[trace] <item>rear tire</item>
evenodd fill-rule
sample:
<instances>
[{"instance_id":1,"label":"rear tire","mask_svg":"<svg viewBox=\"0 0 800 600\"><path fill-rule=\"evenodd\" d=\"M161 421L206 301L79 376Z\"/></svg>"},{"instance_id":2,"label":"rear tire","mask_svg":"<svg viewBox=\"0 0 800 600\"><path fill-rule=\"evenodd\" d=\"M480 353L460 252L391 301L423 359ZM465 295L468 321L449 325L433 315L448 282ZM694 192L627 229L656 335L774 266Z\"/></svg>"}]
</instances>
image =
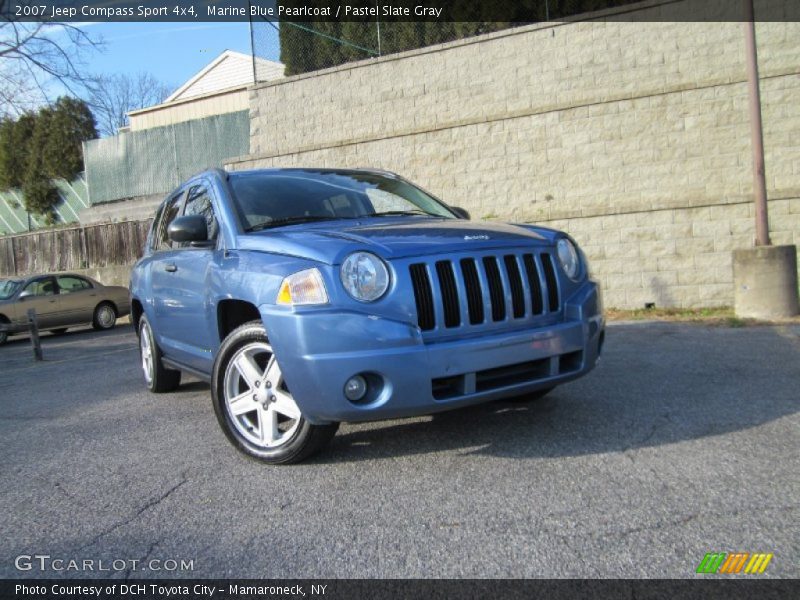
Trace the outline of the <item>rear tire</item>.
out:
<instances>
[{"instance_id":1,"label":"rear tire","mask_svg":"<svg viewBox=\"0 0 800 600\"><path fill-rule=\"evenodd\" d=\"M181 371L164 368L161 360L162 354L156 342L146 316L142 315L139 325L139 344L141 361L145 382L149 390L154 393L164 393L173 391L180 386Z\"/></svg>"},{"instance_id":2,"label":"rear tire","mask_svg":"<svg viewBox=\"0 0 800 600\"><path fill-rule=\"evenodd\" d=\"M115 325L117 317L117 312L114 306L109 302L102 302L95 308L92 325L97 330L107 330L112 329Z\"/></svg>"},{"instance_id":3,"label":"rear tire","mask_svg":"<svg viewBox=\"0 0 800 600\"><path fill-rule=\"evenodd\" d=\"M331 440L340 424L313 425L304 418L285 382L276 357L268 340L263 324L259 321L252 321L237 328L224 340L214 362L211 386L213 405L219 423L230 442L240 451L250 457L271 464L288 464L300 462L317 452Z\"/></svg>"}]
</instances>

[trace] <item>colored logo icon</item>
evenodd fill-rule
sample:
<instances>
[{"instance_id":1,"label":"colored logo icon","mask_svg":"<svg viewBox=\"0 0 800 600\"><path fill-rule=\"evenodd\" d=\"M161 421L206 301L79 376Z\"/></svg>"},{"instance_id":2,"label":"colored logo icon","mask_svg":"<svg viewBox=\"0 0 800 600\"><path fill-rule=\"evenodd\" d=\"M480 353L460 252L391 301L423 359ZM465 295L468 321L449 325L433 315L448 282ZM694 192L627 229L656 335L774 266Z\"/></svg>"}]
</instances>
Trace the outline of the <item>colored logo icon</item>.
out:
<instances>
[{"instance_id":1,"label":"colored logo icon","mask_svg":"<svg viewBox=\"0 0 800 600\"><path fill-rule=\"evenodd\" d=\"M722 553L707 553L702 560L696 569L696 573L705 574L737 574L741 573L748 574L759 574L764 573L773 556L773 553L748 553L744 552L736 553Z\"/></svg>"}]
</instances>

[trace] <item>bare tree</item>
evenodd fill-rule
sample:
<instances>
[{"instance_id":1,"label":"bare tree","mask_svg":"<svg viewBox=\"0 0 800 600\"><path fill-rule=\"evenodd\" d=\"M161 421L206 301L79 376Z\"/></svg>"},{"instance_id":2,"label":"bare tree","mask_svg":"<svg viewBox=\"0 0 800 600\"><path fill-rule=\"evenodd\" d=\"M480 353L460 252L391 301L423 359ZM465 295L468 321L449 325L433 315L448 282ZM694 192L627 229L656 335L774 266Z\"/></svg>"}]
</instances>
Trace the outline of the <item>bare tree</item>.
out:
<instances>
[{"instance_id":1,"label":"bare tree","mask_svg":"<svg viewBox=\"0 0 800 600\"><path fill-rule=\"evenodd\" d=\"M101 43L79 27L69 23L24 21L14 15L12 3L7 0L0 0L0 117L19 114L49 100L51 95L62 95L65 91L75 96L88 80L83 68L83 60L87 51L97 49ZM23 0L15 4L34 6L34 2ZM52 90L53 84L62 89Z\"/></svg>"},{"instance_id":2,"label":"bare tree","mask_svg":"<svg viewBox=\"0 0 800 600\"><path fill-rule=\"evenodd\" d=\"M120 129L128 124L127 112L161 103L172 92L169 87L156 79L151 73L139 73L134 76L119 74L98 77L88 86L89 94L87 101L92 109L96 119L99 133L103 136L115 135Z\"/></svg>"}]
</instances>

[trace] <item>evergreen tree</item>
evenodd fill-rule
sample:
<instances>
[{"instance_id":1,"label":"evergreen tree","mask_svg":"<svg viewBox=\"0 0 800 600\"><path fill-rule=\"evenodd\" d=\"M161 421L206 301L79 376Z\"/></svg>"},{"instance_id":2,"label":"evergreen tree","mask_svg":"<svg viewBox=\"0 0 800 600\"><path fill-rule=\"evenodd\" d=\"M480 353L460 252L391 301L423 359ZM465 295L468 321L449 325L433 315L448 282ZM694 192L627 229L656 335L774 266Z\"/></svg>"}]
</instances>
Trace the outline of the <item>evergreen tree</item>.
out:
<instances>
[{"instance_id":1,"label":"evergreen tree","mask_svg":"<svg viewBox=\"0 0 800 600\"><path fill-rule=\"evenodd\" d=\"M43 152L42 166L44 170L43 174L50 179L57 178L72 180L83 170L83 163L82 142L97 137L94 117L86 103L78 99L63 97L57 100L48 113L47 133L45 135L46 142L39 146Z\"/></svg>"},{"instance_id":2,"label":"evergreen tree","mask_svg":"<svg viewBox=\"0 0 800 600\"><path fill-rule=\"evenodd\" d=\"M26 113L15 121L7 119L0 122L0 189L21 188L26 209L30 212L43 215L50 224L55 221L54 205L61 199L51 180L59 178L73 180L83 169L82 142L97 137L94 118L87 105L80 100L64 97L58 99L52 106L44 107L36 113Z\"/></svg>"},{"instance_id":3,"label":"evergreen tree","mask_svg":"<svg viewBox=\"0 0 800 600\"><path fill-rule=\"evenodd\" d=\"M492 32L532 22L565 18L597 10L628 4L639 0L516 0L504 9L505 22L496 22L498 10L495 3L483 3L472 0L450 0L448 13L454 22L409 22L388 20L380 22L381 42L381 54L390 54ZM342 42L346 42L377 51L377 25L374 18L351 22L309 22L292 24L283 21L280 26L280 59L286 66L286 75L308 72L366 58L373 55ZM331 40L330 36L341 41Z\"/></svg>"},{"instance_id":4,"label":"evergreen tree","mask_svg":"<svg viewBox=\"0 0 800 600\"><path fill-rule=\"evenodd\" d=\"M35 125L36 115L32 113L25 113L16 120L6 119L0 121L0 189L20 188L22 184L27 167L28 158L30 151L30 145Z\"/></svg>"},{"instance_id":5,"label":"evergreen tree","mask_svg":"<svg viewBox=\"0 0 800 600\"><path fill-rule=\"evenodd\" d=\"M48 224L54 223L56 219L54 207L59 202L60 198L57 190L50 180L33 178L24 182L22 188L25 206L25 209L29 212L44 216Z\"/></svg>"}]
</instances>

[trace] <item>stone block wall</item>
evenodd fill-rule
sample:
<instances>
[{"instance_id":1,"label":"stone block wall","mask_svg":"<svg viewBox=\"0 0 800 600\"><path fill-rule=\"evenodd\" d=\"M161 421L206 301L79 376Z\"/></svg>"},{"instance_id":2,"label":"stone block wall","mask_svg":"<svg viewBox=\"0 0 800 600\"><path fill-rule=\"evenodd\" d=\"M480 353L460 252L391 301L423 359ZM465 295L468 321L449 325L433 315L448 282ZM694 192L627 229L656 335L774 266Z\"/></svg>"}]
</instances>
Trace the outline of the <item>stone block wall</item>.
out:
<instances>
[{"instance_id":1,"label":"stone block wall","mask_svg":"<svg viewBox=\"0 0 800 600\"><path fill-rule=\"evenodd\" d=\"M250 155L232 162L228 167L295 166L377 167L399 172L452 204L466 207L475 218L533 222L567 230L582 244L605 291L606 305L632 309L653 301L658 306L691 307L733 304L731 249L753 244L752 174L743 30L740 23L664 22L618 22L598 19L572 23L540 24L262 84L251 89ZM766 22L757 24L771 236L774 243L800 243L800 22ZM665 3L645 2L640 11L644 20ZM709 10L723 0L710 0Z\"/></svg>"}]
</instances>

